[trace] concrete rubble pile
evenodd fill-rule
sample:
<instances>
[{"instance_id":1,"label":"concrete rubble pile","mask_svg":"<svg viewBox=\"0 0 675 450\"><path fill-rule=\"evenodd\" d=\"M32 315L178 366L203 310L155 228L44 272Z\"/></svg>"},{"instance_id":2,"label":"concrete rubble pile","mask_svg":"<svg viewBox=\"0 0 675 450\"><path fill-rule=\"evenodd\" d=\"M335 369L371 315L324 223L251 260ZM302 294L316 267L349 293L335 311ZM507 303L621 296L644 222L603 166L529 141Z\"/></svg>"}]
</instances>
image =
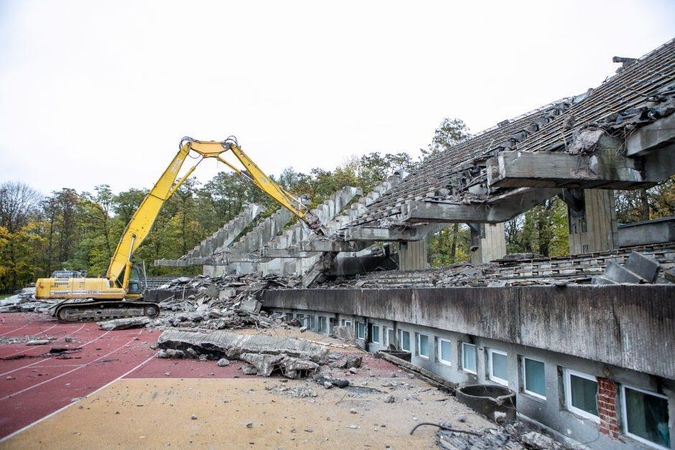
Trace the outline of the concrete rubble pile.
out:
<instances>
[{"instance_id":1,"label":"concrete rubble pile","mask_svg":"<svg viewBox=\"0 0 675 450\"><path fill-rule=\"evenodd\" d=\"M34 312L47 313L49 309L54 303L53 301L49 302L46 301L36 300L34 296L35 292L35 287L29 287L23 289L14 295L4 299L0 300L0 313L25 312Z\"/></svg>"},{"instance_id":2,"label":"concrete rubble pile","mask_svg":"<svg viewBox=\"0 0 675 450\"><path fill-rule=\"evenodd\" d=\"M277 318L268 316L261 308L262 304L258 299L259 292L272 287L294 287L300 282L297 278L283 278L272 275L262 277L256 275L210 277L201 275L193 278L185 277L176 278L168 283L146 293L146 300L158 303L162 314L156 319L136 318L117 319L99 323L100 328L108 330L135 327L149 327L162 329L176 327L214 330L243 328L248 327L265 328L280 326L283 322Z\"/></svg>"},{"instance_id":3,"label":"concrete rubble pile","mask_svg":"<svg viewBox=\"0 0 675 450\"><path fill-rule=\"evenodd\" d=\"M441 429L437 434L437 441L439 448L447 450L466 450L470 449L489 450L518 450L527 449L550 450L562 450L571 448L534 429L522 422L515 422L489 430L479 435L475 435Z\"/></svg>"},{"instance_id":4,"label":"concrete rubble pile","mask_svg":"<svg viewBox=\"0 0 675 450\"><path fill-rule=\"evenodd\" d=\"M531 254L508 255L501 259L486 264L474 265L467 263L457 263L443 268L411 271L394 271L370 273L353 278L338 278L322 285L329 288L409 288L474 287L496 287L546 285L562 286L569 284L592 284L640 283L659 284L675 282L675 247L671 244L663 244L632 249L630 248L564 257L549 258ZM634 277L631 272L639 274Z\"/></svg>"},{"instance_id":5,"label":"concrete rubble pile","mask_svg":"<svg viewBox=\"0 0 675 450\"><path fill-rule=\"evenodd\" d=\"M156 345L163 351L158 355L165 358L172 357L190 357L206 360L219 360L223 358L240 360L249 363L250 367L244 371L248 374L256 374L268 377L277 372L288 378L300 378L317 371L322 363L326 362L329 351L328 347L312 343L306 340L262 335L244 335L223 331L216 331L209 333L198 333L175 330L166 330L160 336Z\"/></svg>"},{"instance_id":6,"label":"concrete rubble pile","mask_svg":"<svg viewBox=\"0 0 675 450\"><path fill-rule=\"evenodd\" d=\"M350 383L344 383L327 375L318 376L322 366L345 369L360 367L362 359L360 355L345 355L338 353L330 353L330 346L303 339L261 334L250 335L218 330L207 333L176 330L165 330L158 339L157 347L161 349L158 358L192 358L204 361L217 360L219 366L229 365L229 360L239 360L249 364L243 368L245 374L269 377L277 373L291 379L304 378L311 375L317 375L317 382L327 388L334 386L345 387Z\"/></svg>"}]
</instances>

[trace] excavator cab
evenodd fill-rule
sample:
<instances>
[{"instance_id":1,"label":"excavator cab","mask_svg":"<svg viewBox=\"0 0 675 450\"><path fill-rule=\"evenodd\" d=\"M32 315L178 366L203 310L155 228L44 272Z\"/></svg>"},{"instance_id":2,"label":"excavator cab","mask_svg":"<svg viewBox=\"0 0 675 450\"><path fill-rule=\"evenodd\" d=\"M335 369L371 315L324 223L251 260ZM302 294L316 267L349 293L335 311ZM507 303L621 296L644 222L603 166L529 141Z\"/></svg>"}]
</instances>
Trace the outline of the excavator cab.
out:
<instances>
[{"instance_id":1,"label":"excavator cab","mask_svg":"<svg viewBox=\"0 0 675 450\"><path fill-rule=\"evenodd\" d=\"M145 265L143 261L142 263L138 264L134 263L130 269L129 281L127 289L127 298L137 298L142 296L145 291L147 287L147 279L145 269Z\"/></svg>"}]
</instances>

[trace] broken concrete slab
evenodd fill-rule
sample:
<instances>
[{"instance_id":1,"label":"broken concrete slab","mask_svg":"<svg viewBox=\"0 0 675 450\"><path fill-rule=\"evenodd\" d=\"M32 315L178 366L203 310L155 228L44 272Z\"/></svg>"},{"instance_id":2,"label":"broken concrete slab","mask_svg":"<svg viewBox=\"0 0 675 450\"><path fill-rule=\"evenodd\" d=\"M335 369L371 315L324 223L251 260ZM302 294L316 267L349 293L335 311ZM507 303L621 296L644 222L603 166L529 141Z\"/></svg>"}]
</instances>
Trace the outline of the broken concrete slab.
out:
<instances>
[{"instance_id":1,"label":"broken concrete slab","mask_svg":"<svg viewBox=\"0 0 675 450\"><path fill-rule=\"evenodd\" d=\"M252 297L248 297L242 301L237 310L240 314L244 313L245 314L255 314L259 313L262 305L260 301Z\"/></svg>"},{"instance_id":2,"label":"broken concrete slab","mask_svg":"<svg viewBox=\"0 0 675 450\"><path fill-rule=\"evenodd\" d=\"M240 355L239 359L248 363L255 367L257 375L268 377L277 371L287 378L295 379L298 378L304 378L310 374L317 372L320 368L320 365L314 362L298 358L285 355L280 355L253 353L244 353Z\"/></svg>"},{"instance_id":3,"label":"broken concrete slab","mask_svg":"<svg viewBox=\"0 0 675 450\"><path fill-rule=\"evenodd\" d=\"M104 321L98 323L99 328L106 331L119 330L134 328L140 328L144 327L153 322L152 318L142 316L140 317L132 317L116 319Z\"/></svg>"},{"instance_id":4,"label":"broken concrete slab","mask_svg":"<svg viewBox=\"0 0 675 450\"><path fill-rule=\"evenodd\" d=\"M46 345L52 342L55 338L51 338L49 339L34 339L27 341L25 345L28 346L33 346Z\"/></svg>"},{"instance_id":5,"label":"broken concrete slab","mask_svg":"<svg viewBox=\"0 0 675 450\"><path fill-rule=\"evenodd\" d=\"M657 261L642 254L634 251L629 256L625 264L625 268L643 279L648 283L652 283L656 280L660 266L661 265Z\"/></svg>"},{"instance_id":6,"label":"broken concrete slab","mask_svg":"<svg viewBox=\"0 0 675 450\"><path fill-rule=\"evenodd\" d=\"M174 330L168 330L161 334L157 343L159 348L166 349L180 350L186 353L200 356L204 355L209 359L219 360L224 357L230 360L235 359L243 360L255 366L259 375L268 376L278 370L286 377L295 378L307 375L317 370L320 364L325 363L329 351L328 347L309 342L305 340L261 335L243 335L222 331L217 331L210 333L197 333Z\"/></svg>"}]
</instances>

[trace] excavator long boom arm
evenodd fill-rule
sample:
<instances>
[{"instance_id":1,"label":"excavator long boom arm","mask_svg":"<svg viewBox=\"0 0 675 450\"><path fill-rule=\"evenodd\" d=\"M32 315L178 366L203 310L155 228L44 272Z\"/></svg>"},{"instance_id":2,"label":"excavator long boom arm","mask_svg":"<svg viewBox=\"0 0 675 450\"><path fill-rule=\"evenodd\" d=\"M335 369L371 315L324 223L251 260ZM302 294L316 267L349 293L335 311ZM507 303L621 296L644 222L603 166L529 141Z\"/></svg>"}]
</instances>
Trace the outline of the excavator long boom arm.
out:
<instances>
[{"instance_id":1,"label":"excavator long boom arm","mask_svg":"<svg viewBox=\"0 0 675 450\"><path fill-rule=\"evenodd\" d=\"M162 206L192 173L200 162L207 158L214 158L220 161L238 173L246 177L258 187L293 213L314 231L323 234L320 223L301 202L268 177L241 149L234 138L229 138L224 141L199 141L186 137L181 140L179 151L131 218L120 240L111 260L106 276L108 280L123 287L127 286L132 256L148 235ZM178 174L191 151L199 155L197 162L178 180ZM223 158L223 154L230 150L243 166L243 171ZM119 279L124 273L124 279Z\"/></svg>"}]
</instances>

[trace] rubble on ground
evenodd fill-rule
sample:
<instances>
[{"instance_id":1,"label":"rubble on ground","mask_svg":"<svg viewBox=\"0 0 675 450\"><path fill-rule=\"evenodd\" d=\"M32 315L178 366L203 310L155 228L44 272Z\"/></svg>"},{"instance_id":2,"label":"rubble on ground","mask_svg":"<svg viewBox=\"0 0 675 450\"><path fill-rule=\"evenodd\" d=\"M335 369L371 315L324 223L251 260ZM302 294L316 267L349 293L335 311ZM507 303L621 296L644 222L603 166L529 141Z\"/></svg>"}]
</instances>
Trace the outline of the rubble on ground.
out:
<instances>
[{"instance_id":1,"label":"rubble on ground","mask_svg":"<svg viewBox=\"0 0 675 450\"><path fill-rule=\"evenodd\" d=\"M247 369L248 374L255 374L268 377L277 372L288 378L303 378L318 371L321 365L328 361L329 348L306 340L274 336L260 335L243 335L220 330L207 333L200 333L175 330L166 330L158 337L157 346L164 350L173 350L175 356L219 361L223 358L245 361L256 370Z\"/></svg>"},{"instance_id":2,"label":"rubble on ground","mask_svg":"<svg viewBox=\"0 0 675 450\"><path fill-rule=\"evenodd\" d=\"M258 298L263 290L276 287L292 288L299 284L300 279L293 277L263 276L253 274L241 276L224 276L218 277L198 276L193 278L183 277L177 278L149 293L148 299L157 301L161 311L160 316L152 321L148 326L161 329L174 328L195 328L211 330L234 329L251 327L256 328L268 328L282 325L283 321L278 317L271 316L261 309L262 304Z\"/></svg>"},{"instance_id":3,"label":"rubble on ground","mask_svg":"<svg viewBox=\"0 0 675 450\"><path fill-rule=\"evenodd\" d=\"M25 312L34 312L47 313L49 308L53 306L54 302L43 301L35 299L35 286L25 288L13 295L4 299L0 300L0 313Z\"/></svg>"},{"instance_id":4,"label":"rubble on ground","mask_svg":"<svg viewBox=\"0 0 675 450\"><path fill-rule=\"evenodd\" d=\"M466 450L470 449L491 450L503 449L510 450L534 449L541 450L562 450L570 448L539 431L533 429L524 422L515 422L487 430L477 435L464 433L455 431L441 430L437 432L437 441L439 448L447 450Z\"/></svg>"}]
</instances>

